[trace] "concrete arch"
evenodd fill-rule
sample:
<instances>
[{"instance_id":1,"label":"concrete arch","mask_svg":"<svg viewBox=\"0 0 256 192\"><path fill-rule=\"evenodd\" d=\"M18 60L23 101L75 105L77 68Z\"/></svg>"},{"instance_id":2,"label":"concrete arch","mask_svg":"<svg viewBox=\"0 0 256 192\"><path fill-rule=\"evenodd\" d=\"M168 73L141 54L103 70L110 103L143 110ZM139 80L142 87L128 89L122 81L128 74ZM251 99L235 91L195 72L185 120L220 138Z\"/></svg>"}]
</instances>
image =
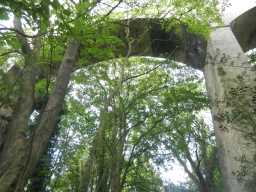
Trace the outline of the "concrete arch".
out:
<instances>
[{"instance_id":1,"label":"concrete arch","mask_svg":"<svg viewBox=\"0 0 256 192\"><path fill-rule=\"evenodd\" d=\"M121 39L124 45L119 48L114 55L119 57L126 55L129 46L127 41L126 34L127 29L129 29L129 37L132 41L130 49L130 56L141 56L164 57L172 57L175 61L185 63L190 66L197 69L202 69L205 62L206 53L206 49L207 43L205 39L199 35L187 32L185 26L180 26L179 33L174 30L165 30L163 26L166 21L158 19L142 18L137 18L129 21L129 25L127 25L127 21L119 21L117 24L118 29L115 35ZM99 60L92 60L93 63L100 62Z\"/></svg>"},{"instance_id":2,"label":"concrete arch","mask_svg":"<svg viewBox=\"0 0 256 192\"><path fill-rule=\"evenodd\" d=\"M256 7L253 7L241 15L239 16L231 22L231 28L235 36L244 52L248 52L247 51L256 47L256 20L255 22L256 14Z\"/></svg>"}]
</instances>

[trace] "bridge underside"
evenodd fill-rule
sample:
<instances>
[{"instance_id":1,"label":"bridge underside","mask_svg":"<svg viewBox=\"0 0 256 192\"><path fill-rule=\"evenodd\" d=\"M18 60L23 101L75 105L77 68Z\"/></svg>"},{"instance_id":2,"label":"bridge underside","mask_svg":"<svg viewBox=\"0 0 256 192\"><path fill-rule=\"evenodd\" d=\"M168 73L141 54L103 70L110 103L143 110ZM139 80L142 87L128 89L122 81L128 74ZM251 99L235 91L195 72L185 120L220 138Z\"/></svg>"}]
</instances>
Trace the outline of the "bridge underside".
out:
<instances>
[{"instance_id":1,"label":"bridge underside","mask_svg":"<svg viewBox=\"0 0 256 192\"><path fill-rule=\"evenodd\" d=\"M256 14L256 7L254 7L243 14L241 15L232 22L231 25L232 30L235 36L238 41L244 52L246 52L256 47L256 26L255 22Z\"/></svg>"},{"instance_id":2,"label":"bridge underside","mask_svg":"<svg viewBox=\"0 0 256 192\"><path fill-rule=\"evenodd\" d=\"M163 27L167 21L163 20L146 18L144 19L135 19L130 21L128 26L125 20L123 21L118 32L117 36L121 37L122 40L127 43L125 39L125 31L129 25L130 34L130 38L135 40L132 45L131 55L136 56L170 57L173 57L176 61L184 63L193 67L197 69L202 69L204 65L206 56L206 50L207 44L206 40L199 35L187 32L184 26L180 26L179 34L174 30L167 30ZM231 23L231 28L244 53L256 47L256 26L255 22L256 14L256 6L238 17ZM123 56L126 54L127 47L121 51Z\"/></svg>"},{"instance_id":3,"label":"bridge underside","mask_svg":"<svg viewBox=\"0 0 256 192\"><path fill-rule=\"evenodd\" d=\"M165 30L164 26L166 21L158 19L138 18L129 21L129 25L125 20L117 23L118 30L115 35L121 39L124 44L124 46L117 50L119 52L115 55L122 56L126 56L128 48L129 43L127 39L127 34L126 32L129 28L129 40L132 40L130 52L130 56L146 56L159 57L170 58L178 62L181 62L191 66L197 69L202 69L205 62L206 52L206 48L207 44L205 39L199 35L187 32L186 27L184 26L180 26L178 32L175 29L171 30ZM99 62L99 60L91 60L94 62Z\"/></svg>"}]
</instances>

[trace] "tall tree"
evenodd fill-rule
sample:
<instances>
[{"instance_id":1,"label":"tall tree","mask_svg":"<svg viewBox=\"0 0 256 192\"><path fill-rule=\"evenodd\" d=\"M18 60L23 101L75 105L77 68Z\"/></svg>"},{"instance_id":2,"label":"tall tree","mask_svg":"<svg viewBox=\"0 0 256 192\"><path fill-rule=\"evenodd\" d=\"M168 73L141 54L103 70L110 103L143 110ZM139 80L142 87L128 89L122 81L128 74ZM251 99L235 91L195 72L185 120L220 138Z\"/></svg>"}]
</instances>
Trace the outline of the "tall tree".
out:
<instances>
[{"instance_id":1,"label":"tall tree","mask_svg":"<svg viewBox=\"0 0 256 192\"><path fill-rule=\"evenodd\" d=\"M36 166L47 147L49 140L54 132L64 100L65 95L71 74L74 70L78 57L79 51L81 44L81 38L85 36L82 31L77 31L83 23L90 21L85 19L92 9L96 6L96 2L88 3L78 2L80 3L72 5L68 10L64 7L70 3L62 5L56 1L44 1L44 3L27 1L23 2L7 2L3 3L2 8L8 15L11 11L14 15L14 21L13 28L4 28L0 29L15 32L16 38L15 45L22 57L21 66L18 70L22 74L18 77L19 89L11 103L2 103L6 108L10 110L11 115L9 122L5 124L7 127L1 127L1 133L0 168L0 190L4 192L7 191L23 191L28 179L33 173ZM66 41L65 46L64 55L60 60L59 67L55 70L56 78L50 81L49 76L52 73L46 73L52 63L52 58L53 51L44 49L44 44L53 37L57 39L61 36ZM47 95L43 95L44 103L40 107L40 101L36 100L37 88L38 82L43 79L48 81L46 89L49 89L49 85L52 81L52 88ZM37 126L32 129L29 123L35 110L38 110L39 116ZM27 35L23 26L25 23L29 26L27 30L33 30L37 33L34 35ZM49 21L51 16L57 16L63 19L52 22ZM63 25L68 18L74 18L75 22L71 20L69 25ZM50 55L50 60L44 60L46 50ZM10 33L3 33L3 37L8 43L9 39L4 36ZM74 15L70 15L72 10L75 10ZM7 48L13 48L13 46L8 44ZM53 26L57 22L61 23L57 26ZM50 14L53 9L55 14ZM16 64L14 64L13 68L17 68ZM76 33L75 37L70 35ZM84 7L83 11L80 7Z\"/></svg>"},{"instance_id":2,"label":"tall tree","mask_svg":"<svg viewBox=\"0 0 256 192\"><path fill-rule=\"evenodd\" d=\"M183 114L183 116L175 122L173 126L177 126L176 130L170 132L169 138L166 144L167 150L170 150L172 155L183 167L185 171L193 182L201 192L220 191L222 190L222 186L219 167L217 159L217 151L216 146L214 140L214 135L203 121L187 114Z\"/></svg>"},{"instance_id":3,"label":"tall tree","mask_svg":"<svg viewBox=\"0 0 256 192\"><path fill-rule=\"evenodd\" d=\"M133 58L126 64L122 60L112 61L112 64L108 63L98 64L97 69L93 67L80 71L75 78L78 82L83 84L82 89L78 93L79 100L86 106L92 106L96 117L98 113L98 125L86 160L82 169L81 185L80 190L85 191L103 190L120 191L126 187L133 169L138 169L136 165L138 161L147 161L155 159L159 150L163 142L161 138L167 132L163 126L159 126L169 114L173 119L183 112L182 108L178 114L176 105L187 104L194 104L189 110L198 110L205 106L206 99L199 90L195 81L196 76L191 74L187 77L175 78L171 75L178 74L166 60L162 61L144 58ZM169 101L172 106L167 105L170 109L163 107L164 103L168 101L171 97L173 99ZM198 103L190 103L194 101Z\"/></svg>"}]
</instances>

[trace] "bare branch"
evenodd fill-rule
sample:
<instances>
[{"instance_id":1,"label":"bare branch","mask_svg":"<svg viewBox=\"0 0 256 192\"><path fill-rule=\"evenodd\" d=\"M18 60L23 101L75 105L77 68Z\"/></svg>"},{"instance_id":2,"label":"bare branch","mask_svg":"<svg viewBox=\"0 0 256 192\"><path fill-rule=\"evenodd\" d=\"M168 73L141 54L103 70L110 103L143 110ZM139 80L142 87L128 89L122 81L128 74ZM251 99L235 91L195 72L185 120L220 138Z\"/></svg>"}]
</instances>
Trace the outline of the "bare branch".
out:
<instances>
[{"instance_id":1,"label":"bare branch","mask_svg":"<svg viewBox=\"0 0 256 192\"><path fill-rule=\"evenodd\" d=\"M19 18L15 16L14 19L14 30L16 33L17 38L19 41L21 45L22 52L26 54L31 52L31 49L27 40L26 37L25 37L22 35L20 34L24 34L24 33L21 22L20 18Z\"/></svg>"},{"instance_id":2,"label":"bare branch","mask_svg":"<svg viewBox=\"0 0 256 192\"><path fill-rule=\"evenodd\" d=\"M22 54L20 51L16 50L10 50L12 51L7 51L3 53L0 54L0 57L3 57L10 54L15 53Z\"/></svg>"},{"instance_id":3,"label":"bare branch","mask_svg":"<svg viewBox=\"0 0 256 192\"><path fill-rule=\"evenodd\" d=\"M35 38L41 36L43 36L47 34L46 32L44 33L34 35L30 35L26 34L23 32L14 28L5 27L1 27L0 30L1 31L11 31L16 33L26 38Z\"/></svg>"},{"instance_id":4,"label":"bare branch","mask_svg":"<svg viewBox=\"0 0 256 192\"><path fill-rule=\"evenodd\" d=\"M143 73L128 77L121 82L129 81L128 80L137 78L148 74L152 72L161 66L161 64L160 64L155 67L151 69L150 69L147 71Z\"/></svg>"},{"instance_id":5,"label":"bare branch","mask_svg":"<svg viewBox=\"0 0 256 192\"><path fill-rule=\"evenodd\" d=\"M123 0L119 0L119 2L113 7L112 8L106 15L105 14L103 18L107 17L108 16L123 2Z\"/></svg>"},{"instance_id":6,"label":"bare branch","mask_svg":"<svg viewBox=\"0 0 256 192\"><path fill-rule=\"evenodd\" d=\"M183 161L179 156L180 155L174 154L179 163L181 164L185 171L194 182L198 184L199 183L200 183L198 179L189 169L186 163L186 162Z\"/></svg>"}]
</instances>

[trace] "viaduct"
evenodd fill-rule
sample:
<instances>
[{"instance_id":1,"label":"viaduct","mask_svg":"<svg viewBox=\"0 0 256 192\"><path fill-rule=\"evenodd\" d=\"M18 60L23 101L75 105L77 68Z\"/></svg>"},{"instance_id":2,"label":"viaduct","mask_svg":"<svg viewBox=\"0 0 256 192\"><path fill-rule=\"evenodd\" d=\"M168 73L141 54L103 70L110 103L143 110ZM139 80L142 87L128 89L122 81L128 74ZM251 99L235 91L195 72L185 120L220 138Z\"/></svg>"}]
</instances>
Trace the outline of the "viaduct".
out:
<instances>
[{"instance_id":1,"label":"viaduct","mask_svg":"<svg viewBox=\"0 0 256 192\"><path fill-rule=\"evenodd\" d=\"M203 71L205 78L207 90L211 104L211 110L217 144L219 148L219 158L224 179L225 187L226 192L256 192L256 67L248 63L248 56L244 53L256 47L256 7L248 6L235 13L226 12L223 16L224 25L215 27L211 33L207 41L197 35L186 32L185 27L183 35L178 35L173 32L164 31L161 27L161 21L152 19L136 19L131 21L129 27L131 36L135 40L132 44L131 55L163 57L170 54L176 61L181 62ZM124 29L121 29L119 35L123 37Z\"/></svg>"}]
</instances>

